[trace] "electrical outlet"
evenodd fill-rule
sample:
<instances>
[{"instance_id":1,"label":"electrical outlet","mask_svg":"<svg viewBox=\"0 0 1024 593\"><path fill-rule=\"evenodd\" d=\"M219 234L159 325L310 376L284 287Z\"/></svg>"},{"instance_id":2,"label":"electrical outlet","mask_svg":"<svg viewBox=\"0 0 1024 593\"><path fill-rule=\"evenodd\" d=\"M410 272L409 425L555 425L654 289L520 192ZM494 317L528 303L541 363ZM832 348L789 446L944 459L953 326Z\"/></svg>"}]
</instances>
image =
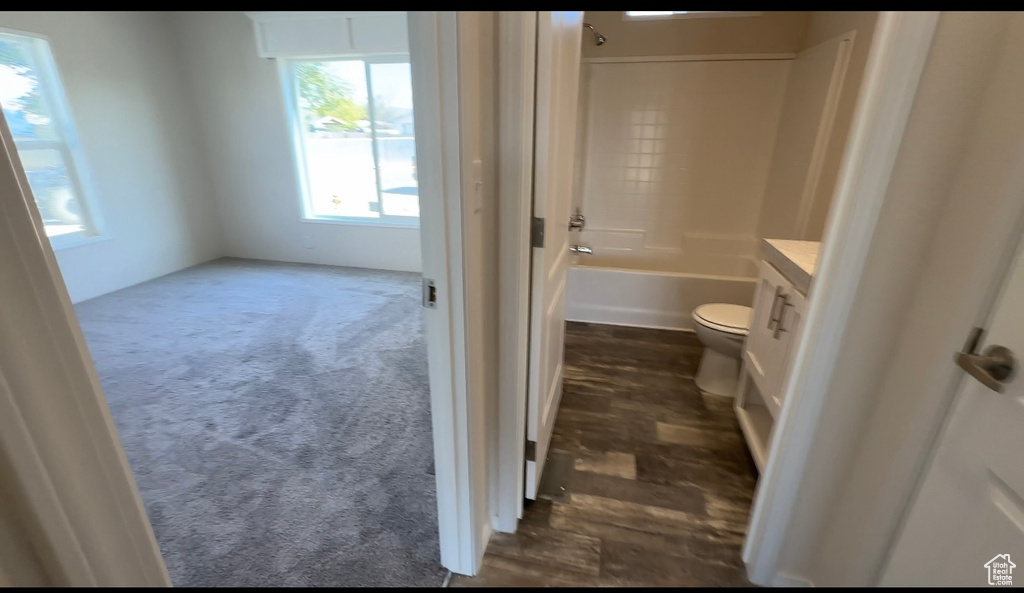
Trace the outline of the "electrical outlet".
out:
<instances>
[{"instance_id":1,"label":"electrical outlet","mask_svg":"<svg viewBox=\"0 0 1024 593\"><path fill-rule=\"evenodd\" d=\"M302 238L303 244L306 249L314 249L315 246L312 237L308 235L303 235Z\"/></svg>"}]
</instances>

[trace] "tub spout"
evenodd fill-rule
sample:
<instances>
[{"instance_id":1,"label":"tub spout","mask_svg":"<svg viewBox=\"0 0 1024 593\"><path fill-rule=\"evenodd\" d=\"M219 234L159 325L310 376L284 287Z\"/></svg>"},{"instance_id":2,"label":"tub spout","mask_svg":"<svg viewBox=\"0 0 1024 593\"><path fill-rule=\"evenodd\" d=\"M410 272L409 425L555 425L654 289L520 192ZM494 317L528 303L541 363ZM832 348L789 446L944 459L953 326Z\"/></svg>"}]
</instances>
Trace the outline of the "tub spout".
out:
<instances>
[{"instance_id":1,"label":"tub spout","mask_svg":"<svg viewBox=\"0 0 1024 593\"><path fill-rule=\"evenodd\" d=\"M569 248L571 252L579 254L592 254L593 252L592 248L588 246L578 245L570 245Z\"/></svg>"}]
</instances>

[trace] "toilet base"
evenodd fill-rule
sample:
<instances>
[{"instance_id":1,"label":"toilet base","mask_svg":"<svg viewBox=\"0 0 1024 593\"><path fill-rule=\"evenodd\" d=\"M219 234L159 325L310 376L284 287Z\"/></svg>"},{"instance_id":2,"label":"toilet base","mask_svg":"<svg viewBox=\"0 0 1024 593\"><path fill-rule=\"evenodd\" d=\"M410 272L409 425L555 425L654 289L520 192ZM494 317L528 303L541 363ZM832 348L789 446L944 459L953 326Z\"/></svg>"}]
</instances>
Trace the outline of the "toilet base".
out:
<instances>
[{"instance_id":1,"label":"toilet base","mask_svg":"<svg viewBox=\"0 0 1024 593\"><path fill-rule=\"evenodd\" d=\"M735 397L738 386L740 363L736 357L726 355L706 347L701 359L698 372L694 379L697 385L702 391L713 394L730 397Z\"/></svg>"}]
</instances>

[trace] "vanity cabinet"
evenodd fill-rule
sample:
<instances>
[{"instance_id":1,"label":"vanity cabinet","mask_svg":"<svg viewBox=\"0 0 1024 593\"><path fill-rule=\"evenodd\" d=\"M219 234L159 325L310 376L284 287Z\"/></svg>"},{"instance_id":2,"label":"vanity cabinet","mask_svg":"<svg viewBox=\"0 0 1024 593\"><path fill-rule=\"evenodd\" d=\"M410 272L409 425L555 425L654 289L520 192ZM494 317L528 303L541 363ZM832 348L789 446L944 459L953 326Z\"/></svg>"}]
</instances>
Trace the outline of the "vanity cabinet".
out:
<instances>
[{"instance_id":1,"label":"vanity cabinet","mask_svg":"<svg viewBox=\"0 0 1024 593\"><path fill-rule=\"evenodd\" d=\"M762 261L752 314L751 322L742 357L745 369L759 391L773 418L777 416L781 405L780 392L789 360L796 341L794 337L801 326L806 298L784 276L769 263Z\"/></svg>"},{"instance_id":2,"label":"vanity cabinet","mask_svg":"<svg viewBox=\"0 0 1024 593\"><path fill-rule=\"evenodd\" d=\"M772 429L783 405L785 378L790 369L804 321L807 301L806 296L817 252L817 243L787 241L767 241L766 258L760 262L748 334L741 354L741 373L734 408L741 428L758 469L763 472ZM807 250L813 250L814 257L808 262L800 256L806 255ZM790 271L790 277L783 273L780 268ZM778 267L768 260L778 263Z\"/></svg>"}]
</instances>

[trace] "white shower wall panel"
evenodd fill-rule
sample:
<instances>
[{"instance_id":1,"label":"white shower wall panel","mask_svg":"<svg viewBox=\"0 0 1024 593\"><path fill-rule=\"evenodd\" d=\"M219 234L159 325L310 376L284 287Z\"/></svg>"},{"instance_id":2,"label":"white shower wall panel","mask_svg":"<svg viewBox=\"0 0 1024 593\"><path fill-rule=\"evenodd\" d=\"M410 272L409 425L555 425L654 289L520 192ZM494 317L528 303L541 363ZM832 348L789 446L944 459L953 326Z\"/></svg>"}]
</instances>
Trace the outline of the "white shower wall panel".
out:
<instances>
[{"instance_id":1,"label":"white shower wall panel","mask_svg":"<svg viewBox=\"0 0 1024 593\"><path fill-rule=\"evenodd\" d=\"M582 237L598 253L628 258L635 254L639 268L654 253L660 260L682 252L693 237L745 240L755 238L790 65L789 60L723 60L719 61L678 61L584 64L586 128L580 152L583 159L582 204L588 226Z\"/></svg>"}]
</instances>

